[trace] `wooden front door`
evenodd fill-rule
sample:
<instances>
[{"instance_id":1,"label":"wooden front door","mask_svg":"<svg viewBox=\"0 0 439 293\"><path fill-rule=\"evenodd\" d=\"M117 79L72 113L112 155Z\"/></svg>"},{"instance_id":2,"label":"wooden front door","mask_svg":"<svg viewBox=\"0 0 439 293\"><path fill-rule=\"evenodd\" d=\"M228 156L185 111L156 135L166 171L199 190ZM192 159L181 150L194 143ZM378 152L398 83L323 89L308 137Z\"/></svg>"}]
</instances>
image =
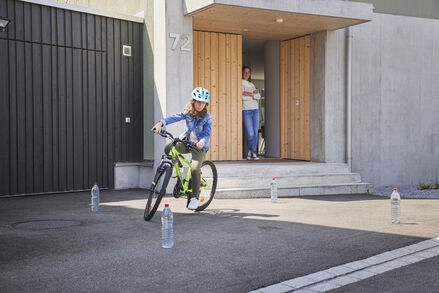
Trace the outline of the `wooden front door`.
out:
<instances>
[{"instance_id":1,"label":"wooden front door","mask_svg":"<svg viewBox=\"0 0 439 293\"><path fill-rule=\"evenodd\" d=\"M281 42L280 49L280 111L281 157L285 158L303 160L310 160L310 37L306 36L299 38Z\"/></svg>"},{"instance_id":2,"label":"wooden front door","mask_svg":"<svg viewBox=\"0 0 439 293\"><path fill-rule=\"evenodd\" d=\"M242 49L242 36L234 34L194 31L193 36L194 66L194 87L203 87L210 91L211 97L211 101L208 109L212 116L212 131L210 141L210 150L207 154L206 159L213 160L238 160L242 159L242 104L241 91Z\"/></svg>"}]
</instances>

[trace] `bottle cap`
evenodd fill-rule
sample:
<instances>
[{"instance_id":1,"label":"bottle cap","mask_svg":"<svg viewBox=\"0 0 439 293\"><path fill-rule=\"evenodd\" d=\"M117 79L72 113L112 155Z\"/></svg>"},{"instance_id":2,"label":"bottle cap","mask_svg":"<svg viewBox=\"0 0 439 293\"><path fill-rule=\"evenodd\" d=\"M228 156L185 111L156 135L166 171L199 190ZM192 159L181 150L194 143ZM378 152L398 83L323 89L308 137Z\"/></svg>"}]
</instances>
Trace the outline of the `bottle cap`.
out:
<instances>
[{"instance_id":1,"label":"bottle cap","mask_svg":"<svg viewBox=\"0 0 439 293\"><path fill-rule=\"evenodd\" d=\"M396 191L397 189L398 188L394 188L392 189Z\"/></svg>"},{"instance_id":2,"label":"bottle cap","mask_svg":"<svg viewBox=\"0 0 439 293\"><path fill-rule=\"evenodd\" d=\"M97 185L97 182L95 180L94 184Z\"/></svg>"},{"instance_id":3,"label":"bottle cap","mask_svg":"<svg viewBox=\"0 0 439 293\"><path fill-rule=\"evenodd\" d=\"M165 207L169 207L169 204L165 204Z\"/></svg>"}]
</instances>

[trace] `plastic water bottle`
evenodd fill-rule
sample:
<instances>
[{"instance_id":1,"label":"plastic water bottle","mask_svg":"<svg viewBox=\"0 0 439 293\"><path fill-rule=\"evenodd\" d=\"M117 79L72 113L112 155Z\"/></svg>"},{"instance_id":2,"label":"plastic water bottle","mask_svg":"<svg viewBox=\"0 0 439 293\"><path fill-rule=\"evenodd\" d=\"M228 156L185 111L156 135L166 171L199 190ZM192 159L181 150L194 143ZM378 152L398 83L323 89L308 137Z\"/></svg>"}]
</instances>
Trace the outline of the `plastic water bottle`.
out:
<instances>
[{"instance_id":1,"label":"plastic water bottle","mask_svg":"<svg viewBox=\"0 0 439 293\"><path fill-rule=\"evenodd\" d=\"M94 181L94 185L91 190L91 211L93 212L97 212L99 209L99 188L96 181L95 183Z\"/></svg>"},{"instance_id":2,"label":"plastic water bottle","mask_svg":"<svg viewBox=\"0 0 439 293\"><path fill-rule=\"evenodd\" d=\"M399 191L398 193L397 188L394 188L394 190L391 195L391 220L392 224L400 224L400 218L401 214L400 201L401 201Z\"/></svg>"},{"instance_id":3,"label":"plastic water bottle","mask_svg":"<svg viewBox=\"0 0 439 293\"><path fill-rule=\"evenodd\" d=\"M278 199L277 190L277 183L275 178L272 178L272 180L270 186L270 193L271 203L277 203L277 197Z\"/></svg>"},{"instance_id":4,"label":"plastic water bottle","mask_svg":"<svg viewBox=\"0 0 439 293\"><path fill-rule=\"evenodd\" d=\"M172 248L174 245L174 241L173 220L173 214L170 208L169 209L169 204L165 204L165 207L162 213L161 219L162 227L162 247L165 248Z\"/></svg>"}]
</instances>

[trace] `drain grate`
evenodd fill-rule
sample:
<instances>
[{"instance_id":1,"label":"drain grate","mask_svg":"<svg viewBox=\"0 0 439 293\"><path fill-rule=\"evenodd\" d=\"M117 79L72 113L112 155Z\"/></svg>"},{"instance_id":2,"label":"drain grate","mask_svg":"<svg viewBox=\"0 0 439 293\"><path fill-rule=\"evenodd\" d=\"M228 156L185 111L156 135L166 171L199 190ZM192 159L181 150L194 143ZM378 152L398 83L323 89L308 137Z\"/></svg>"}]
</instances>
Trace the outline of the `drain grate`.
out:
<instances>
[{"instance_id":1,"label":"drain grate","mask_svg":"<svg viewBox=\"0 0 439 293\"><path fill-rule=\"evenodd\" d=\"M53 219L51 220L37 220L21 222L18 222L11 225L14 229L25 230L30 230L34 231L54 229L58 229L71 227L81 225L80 221L73 220Z\"/></svg>"}]
</instances>

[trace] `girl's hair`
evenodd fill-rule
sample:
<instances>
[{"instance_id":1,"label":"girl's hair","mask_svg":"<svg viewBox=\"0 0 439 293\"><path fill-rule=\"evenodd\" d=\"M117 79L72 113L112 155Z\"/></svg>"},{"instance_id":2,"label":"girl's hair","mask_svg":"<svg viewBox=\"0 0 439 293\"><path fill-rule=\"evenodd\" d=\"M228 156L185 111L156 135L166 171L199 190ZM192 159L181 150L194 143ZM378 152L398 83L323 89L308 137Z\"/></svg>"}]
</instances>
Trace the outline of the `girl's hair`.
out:
<instances>
[{"instance_id":1,"label":"girl's hair","mask_svg":"<svg viewBox=\"0 0 439 293\"><path fill-rule=\"evenodd\" d=\"M192 117L197 116L198 118L201 114L202 117L204 117L207 115L207 111L208 103L207 103L201 112L196 111L194 105L196 101L192 99L186 106L185 105L184 111Z\"/></svg>"},{"instance_id":2,"label":"girl's hair","mask_svg":"<svg viewBox=\"0 0 439 293\"><path fill-rule=\"evenodd\" d=\"M248 81L251 82L251 68L250 67L245 65L245 66L242 67L242 71L243 73L245 69L249 69L250 73L250 77L249 77Z\"/></svg>"}]
</instances>

